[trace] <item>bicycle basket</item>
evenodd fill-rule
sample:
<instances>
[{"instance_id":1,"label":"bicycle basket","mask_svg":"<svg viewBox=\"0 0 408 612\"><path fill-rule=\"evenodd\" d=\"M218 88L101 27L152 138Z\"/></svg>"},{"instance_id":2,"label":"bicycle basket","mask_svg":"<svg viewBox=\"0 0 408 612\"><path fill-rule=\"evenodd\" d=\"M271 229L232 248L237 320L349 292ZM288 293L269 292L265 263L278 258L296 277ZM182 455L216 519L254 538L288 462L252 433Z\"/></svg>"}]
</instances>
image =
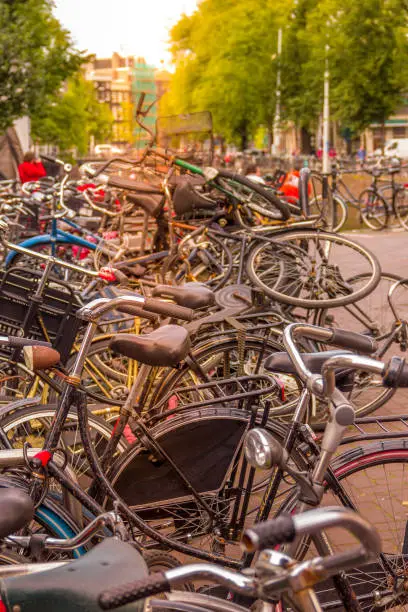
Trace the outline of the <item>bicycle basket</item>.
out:
<instances>
[{"instance_id":1,"label":"bicycle basket","mask_svg":"<svg viewBox=\"0 0 408 612\"><path fill-rule=\"evenodd\" d=\"M14 267L9 270L0 272L0 333L7 335L18 335L29 338L51 342L53 347L60 353L62 363L66 362L81 324L80 320L76 318L76 312L80 306L74 293L67 283L52 278L48 281L39 300L33 298L43 273L20 267Z\"/></svg>"}]
</instances>

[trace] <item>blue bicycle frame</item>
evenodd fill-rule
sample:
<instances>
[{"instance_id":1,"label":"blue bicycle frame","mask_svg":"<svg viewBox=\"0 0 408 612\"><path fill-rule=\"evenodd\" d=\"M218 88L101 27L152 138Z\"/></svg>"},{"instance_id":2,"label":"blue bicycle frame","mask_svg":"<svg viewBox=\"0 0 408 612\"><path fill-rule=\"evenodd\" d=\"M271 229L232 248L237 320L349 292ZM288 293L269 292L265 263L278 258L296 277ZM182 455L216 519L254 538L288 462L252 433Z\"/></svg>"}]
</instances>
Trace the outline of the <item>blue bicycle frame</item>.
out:
<instances>
[{"instance_id":1,"label":"blue bicycle frame","mask_svg":"<svg viewBox=\"0 0 408 612\"><path fill-rule=\"evenodd\" d=\"M56 257L58 245L67 244L86 248L91 250L95 250L101 241L100 237L85 230L77 224L69 220L64 219L64 223L83 233L85 233L98 241L95 243L81 237L59 229L57 223L57 219L53 219L51 223L51 232L46 234L32 237L19 243L19 245L28 249L40 245L51 245L51 255ZM18 253L13 250L9 251L5 260L5 268L11 266Z\"/></svg>"}]
</instances>

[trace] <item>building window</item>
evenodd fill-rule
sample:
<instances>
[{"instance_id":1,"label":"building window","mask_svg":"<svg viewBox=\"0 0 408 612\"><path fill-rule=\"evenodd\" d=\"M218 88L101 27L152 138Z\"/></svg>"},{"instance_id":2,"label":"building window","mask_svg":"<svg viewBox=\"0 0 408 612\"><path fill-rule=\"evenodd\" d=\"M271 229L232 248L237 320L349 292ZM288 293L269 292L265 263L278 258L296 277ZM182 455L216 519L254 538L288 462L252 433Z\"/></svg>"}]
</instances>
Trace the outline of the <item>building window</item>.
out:
<instances>
[{"instance_id":1,"label":"building window","mask_svg":"<svg viewBox=\"0 0 408 612\"><path fill-rule=\"evenodd\" d=\"M393 133L393 138L397 139L398 138L406 138L407 136L407 128L404 126L395 126L392 131Z\"/></svg>"}]
</instances>

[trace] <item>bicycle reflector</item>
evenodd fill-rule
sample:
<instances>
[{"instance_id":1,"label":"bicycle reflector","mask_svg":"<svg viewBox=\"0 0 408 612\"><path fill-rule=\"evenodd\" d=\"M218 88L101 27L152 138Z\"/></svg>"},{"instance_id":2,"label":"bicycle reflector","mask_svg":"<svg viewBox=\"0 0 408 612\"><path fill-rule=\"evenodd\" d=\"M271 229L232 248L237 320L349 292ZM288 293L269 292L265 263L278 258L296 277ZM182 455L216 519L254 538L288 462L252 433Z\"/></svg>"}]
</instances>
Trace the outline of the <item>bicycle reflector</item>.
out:
<instances>
[{"instance_id":1,"label":"bicycle reflector","mask_svg":"<svg viewBox=\"0 0 408 612\"><path fill-rule=\"evenodd\" d=\"M109 282L115 282L117 279L115 272L112 268L106 267L104 267L99 270L98 276L103 280Z\"/></svg>"}]
</instances>

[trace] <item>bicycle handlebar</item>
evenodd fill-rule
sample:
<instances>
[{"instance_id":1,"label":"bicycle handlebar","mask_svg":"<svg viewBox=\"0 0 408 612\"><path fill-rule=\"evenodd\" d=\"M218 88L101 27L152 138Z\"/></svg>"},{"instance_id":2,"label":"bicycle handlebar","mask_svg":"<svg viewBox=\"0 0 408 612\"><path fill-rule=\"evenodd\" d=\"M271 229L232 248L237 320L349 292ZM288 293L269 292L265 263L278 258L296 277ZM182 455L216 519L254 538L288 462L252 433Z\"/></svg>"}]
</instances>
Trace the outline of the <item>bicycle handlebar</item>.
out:
<instances>
[{"instance_id":1,"label":"bicycle handlebar","mask_svg":"<svg viewBox=\"0 0 408 612\"><path fill-rule=\"evenodd\" d=\"M120 529L125 529L123 522L114 511L110 511L98 516L93 520L81 531L73 537L64 539L49 537L44 538L43 546L45 550L74 550L88 543L102 527L110 527L113 533L117 528L119 524ZM32 536L27 536L11 535L3 539L7 544L27 549L31 544Z\"/></svg>"},{"instance_id":2,"label":"bicycle handlebar","mask_svg":"<svg viewBox=\"0 0 408 612\"><path fill-rule=\"evenodd\" d=\"M334 358L328 360L325 365L327 366L321 376L311 373L302 359L302 355L296 345L295 339L302 337L334 345L353 350L358 350L362 352L371 353L377 349L377 343L371 338L353 332L349 332L345 330L335 330L302 323L292 323L286 327L283 333L283 343L288 354L300 378L313 393L325 396L333 394L333 379L331 370L338 366L334 366ZM367 358L357 355L351 355L355 360L349 360L349 365L356 369L374 368L374 364L379 364L374 360L367 360ZM377 366L375 371L379 371Z\"/></svg>"},{"instance_id":3,"label":"bicycle handlebar","mask_svg":"<svg viewBox=\"0 0 408 612\"><path fill-rule=\"evenodd\" d=\"M150 313L160 314L164 316L190 321L194 315L194 310L179 305L154 298L145 298L139 295L135 294L133 295L124 295L113 298L101 298L94 300L77 311L78 317L89 322L95 322L103 315L113 310L123 311L129 313L132 307L136 307L139 313L141 308Z\"/></svg>"},{"instance_id":4,"label":"bicycle handlebar","mask_svg":"<svg viewBox=\"0 0 408 612\"><path fill-rule=\"evenodd\" d=\"M281 565L279 575L273 576L273 561L283 556L271 550L270 572L265 572L267 562L264 556L262 563L262 574L249 576L210 564L193 564L154 574L145 579L122 585L101 593L99 603L102 609L110 610L141 599L170 590L173 585L183 584L192 579L208 579L234 592L264 599L266 595L287 591L292 587L292 583L302 571L311 578L308 583L309 587L344 569L361 565L377 557L381 551L381 541L377 530L355 512L345 508L319 508L297 515L284 517L257 525L245 532L244 544L251 545L245 550L263 550L267 546L275 546L286 542L288 536L293 539L297 536L312 535L329 528L338 527L344 528L359 541L360 545L345 553L340 553L321 558L309 560L299 564L286 557L291 562L286 565ZM317 565L320 570L312 577L311 570ZM278 532L285 524L286 528L283 534Z\"/></svg>"}]
</instances>

